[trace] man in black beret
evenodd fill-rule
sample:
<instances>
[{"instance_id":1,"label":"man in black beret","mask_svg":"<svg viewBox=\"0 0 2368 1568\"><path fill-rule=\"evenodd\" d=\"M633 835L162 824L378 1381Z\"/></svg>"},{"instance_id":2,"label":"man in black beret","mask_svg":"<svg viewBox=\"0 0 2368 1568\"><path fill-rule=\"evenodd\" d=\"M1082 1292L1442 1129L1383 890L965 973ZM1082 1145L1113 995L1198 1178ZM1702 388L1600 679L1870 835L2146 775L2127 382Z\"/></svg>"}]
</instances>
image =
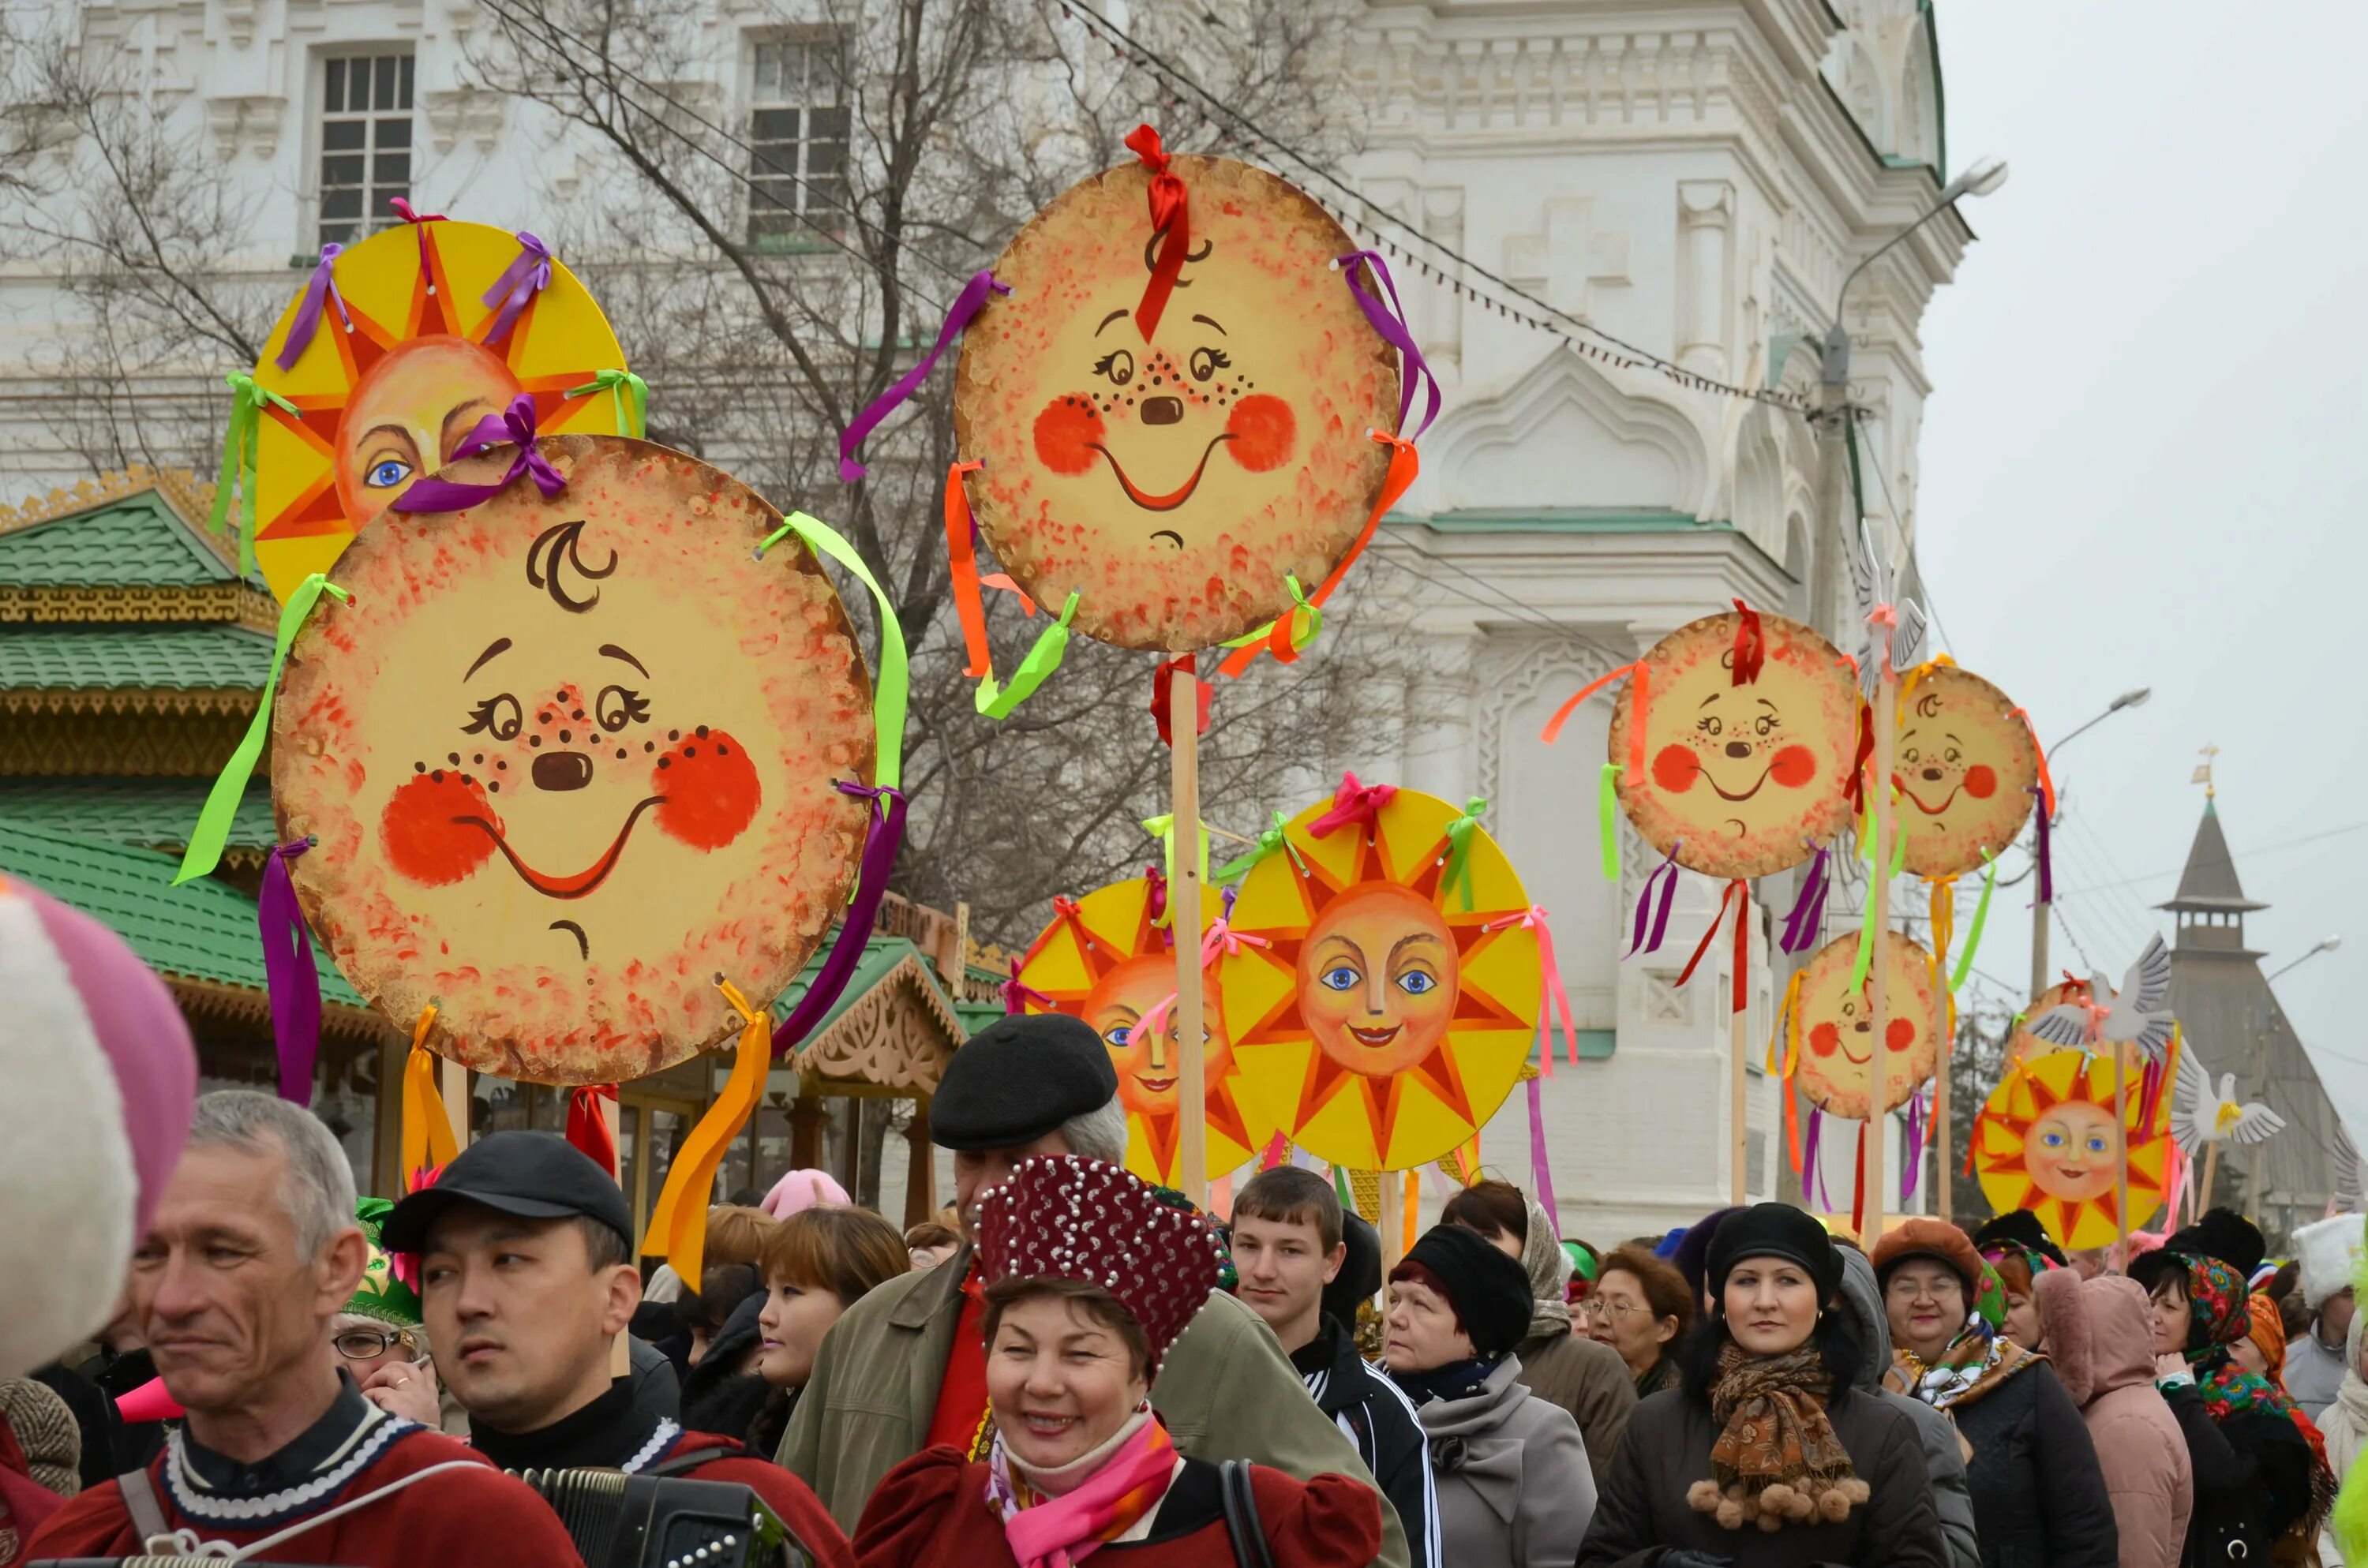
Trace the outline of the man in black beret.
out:
<instances>
[{"instance_id":1,"label":"man in black beret","mask_svg":"<svg viewBox=\"0 0 2368 1568\"><path fill-rule=\"evenodd\" d=\"M1090 1025L1064 1014L1004 1017L981 1030L953 1054L929 1107L931 1140L954 1153L955 1196L963 1246L939 1266L883 1283L848 1310L825 1335L779 1452L779 1461L807 1483L850 1533L872 1491L890 1469L928 1447L947 1443L977 1459L988 1453L982 1285L973 1268L979 1199L1029 1156L1066 1153L1122 1165L1128 1129L1109 1049ZM1212 1462L1246 1459L1304 1479L1331 1471L1371 1482L1349 1439L1318 1410L1267 1324L1232 1296L1214 1293L1167 1355L1150 1397L1182 1454ZM1407 1548L1395 1515L1383 1496L1384 1551L1377 1562L1405 1568Z\"/></svg>"}]
</instances>

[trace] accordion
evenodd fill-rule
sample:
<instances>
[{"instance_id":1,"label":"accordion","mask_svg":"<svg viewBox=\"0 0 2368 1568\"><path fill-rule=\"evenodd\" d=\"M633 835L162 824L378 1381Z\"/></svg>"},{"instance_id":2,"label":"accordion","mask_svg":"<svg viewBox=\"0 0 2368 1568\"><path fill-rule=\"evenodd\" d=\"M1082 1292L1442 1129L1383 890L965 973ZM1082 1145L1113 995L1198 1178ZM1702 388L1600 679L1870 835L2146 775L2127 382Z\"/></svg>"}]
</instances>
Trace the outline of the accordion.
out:
<instances>
[{"instance_id":1,"label":"accordion","mask_svg":"<svg viewBox=\"0 0 2368 1568\"><path fill-rule=\"evenodd\" d=\"M749 1487L739 1483L632 1474L603 1469L526 1470L520 1478L550 1506L570 1535L586 1568L813 1568L813 1554Z\"/></svg>"}]
</instances>

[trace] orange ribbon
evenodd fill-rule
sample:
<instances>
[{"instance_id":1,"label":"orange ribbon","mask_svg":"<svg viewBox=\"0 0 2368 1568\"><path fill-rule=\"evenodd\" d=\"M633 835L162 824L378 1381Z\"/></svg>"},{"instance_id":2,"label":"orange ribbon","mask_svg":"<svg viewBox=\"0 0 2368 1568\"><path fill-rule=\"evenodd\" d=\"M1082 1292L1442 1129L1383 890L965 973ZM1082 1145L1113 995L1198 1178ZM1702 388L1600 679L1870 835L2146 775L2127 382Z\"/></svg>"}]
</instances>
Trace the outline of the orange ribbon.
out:
<instances>
[{"instance_id":1,"label":"orange ribbon","mask_svg":"<svg viewBox=\"0 0 2368 1568\"><path fill-rule=\"evenodd\" d=\"M1360 534L1322 584L1307 596L1307 604L1319 607L1326 604L1372 540L1383 516L1396 504L1418 475L1419 459L1413 442L1376 430L1369 432L1372 439L1391 447L1389 464L1382 490ZM1217 666L1219 675L1236 677L1250 666L1262 648L1273 652L1286 663L1298 654L1292 645L1292 630L1299 616L1296 609L1278 617L1268 637L1235 649Z\"/></svg>"},{"instance_id":2,"label":"orange ribbon","mask_svg":"<svg viewBox=\"0 0 2368 1568\"><path fill-rule=\"evenodd\" d=\"M965 677L976 680L991 673L991 660L973 533L973 520L962 476L983 467L983 460L958 461L949 467L944 491L943 516L951 576L951 594L964 642L967 659Z\"/></svg>"},{"instance_id":3,"label":"orange ribbon","mask_svg":"<svg viewBox=\"0 0 2368 1568\"><path fill-rule=\"evenodd\" d=\"M401 1169L407 1173L440 1168L457 1156L458 1147L449 1114L437 1086L437 1058L425 1045L438 1011L433 1002L423 1009L416 1024L412 1049L406 1060L403 1088L403 1116L401 1131Z\"/></svg>"},{"instance_id":4,"label":"orange ribbon","mask_svg":"<svg viewBox=\"0 0 2368 1568\"><path fill-rule=\"evenodd\" d=\"M643 1256L659 1255L684 1280L696 1282L701 1276L707 1213L717 1171L724 1156L759 1102L771 1063L770 1023L767 1014L751 1006L741 992L728 981L717 982L727 1002L744 1019L733 1070L723 1092L689 1133L676 1156L641 1244Z\"/></svg>"},{"instance_id":5,"label":"orange ribbon","mask_svg":"<svg viewBox=\"0 0 2368 1568\"><path fill-rule=\"evenodd\" d=\"M1555 743L1561 731L1570 718L1586 699L1623 676L1641 672L1641 661L1616 668L1588 684L1565 701L1549 720L1542 733L1543 741L1549 745Z\"/></svg>"},{"instance_id":6,"label":"orange ribbon","mask_svg":"<svg viewBox=\"0 0 2368 1568\"><path fill-rule=\"evenodd\" d=\"M2025 709L2018 707L2010 710L2011 716L2019 718L2023 722L2032 740L2035 756L2039 781L2043 793L2043 804L2051 821L2055 812L2055 793L2045 756L2035 729Z\"/></svg>"},{"instance_id":7,"label":"orange ribbon","mask_svg":"<svg viewBox=\"0 0 2368 1568\"><path fill-rule=\"evenodd\" d=\"M1158 252L1135 316L1138 328L1146 345L1153 338L1190 249L1188 192L1182 179L1171 171L1171 160L1156 128L1142 123L1123 140L1152 175L1149 189L1149 210Z\"/></svg>"}]
</instances>

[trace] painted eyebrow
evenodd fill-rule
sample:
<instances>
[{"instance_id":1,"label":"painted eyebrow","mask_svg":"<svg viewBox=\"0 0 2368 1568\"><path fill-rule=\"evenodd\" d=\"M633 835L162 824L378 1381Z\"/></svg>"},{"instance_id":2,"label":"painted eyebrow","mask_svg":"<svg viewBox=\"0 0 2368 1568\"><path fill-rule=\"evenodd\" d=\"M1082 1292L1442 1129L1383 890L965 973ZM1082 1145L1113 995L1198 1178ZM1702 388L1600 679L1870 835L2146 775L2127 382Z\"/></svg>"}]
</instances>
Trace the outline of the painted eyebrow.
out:
<instances>
[{"instance_id":1,"label":"painted eyebrow","mask_svg":"<svg viewBox=\"0 0 2368 1568\"><path fill-rule=\"evenodd\" d=\"M1698 710L1711 707L1718 700L1721 694L1714 693L1699 705Z\"/></svg>"},{"instance_id":2,"label":"painted eyebrow","mask_svg":"<svg viewBox=\"0 0 2368 1568\"><path fill-rule=\"evenodd\" d=\"M1128 316L1131 312L1128 309L1122 308L1107 315L1096 328L1095 335L1099 336L1099 333L1114 322L1121 320Z\"/></svg>"},{"instance_id":3,"label":"painted eyebrow","mask_svg":"<svg viewBox=\"0 0 2368 1568\"><path fill-rule=\"evenodd\" d=\"M649 673L640 661L617 644L602 644L598 651L600 655L616 658L631 665L646 678Z\"/></svg>"},{"instance_id":4,"label":"painted eyebrow","mask_svg":"<svg viewBox=\"0 0 2368 1568\"><path fill-rule=\"evenodd\" d=\"M1229 335L1222 325L1212 318L1203 314L1195 314L1190 318L1193 322L1207 324L1218 331L1223 335Z\"/></svg>"},{"instance_id":5,"label":"painted eyebrow","mask_svg":"<svg viewBox=\"0 0 2368 1568\"><path fill-rule=\"evenodd\" d=\"M494 405L491 400L482 397L468 400L449 412L439 426L439 438L448 445L457 445L453 430L453 423L476 409L493 410ZM464 438L468 429L473 427L475 421L471 419L461 433L461 438Z\"/></svg>"},{"instance_id":6,"label":"painted eyebrow","mask_svg":"<svg viewBox=\"0 0 2368 1568\"><path fill-rule=\"evenodd\" d=\"M1415 932L1399 938L1393 946L1390 956L1391 960L1394 964L1399 954L1410 945L1417 943L1428 943L1442 948L1446 945L1434 934L1428 932Z\"/></svg>"},{"instance_id":7,"label":"painted eyebrow","mask_svg":"<svg viewBox=\"0 0 2368 1568\"><path fill-rule=\"evenodd\" d=\"M1763 698L1758 699L1760 706L1770 710L1774 710L1775 706L1770 700Z\"/></svg>"},{"instance_id":8,"label":"painted eyebrow","mask_svg":"<svg viewBox=\"0 0 2368 1568\"><path fill-rule=\"evenodd\" d=\"M502 637L495 640L486 647L464 674L464 681L470 678L489 661L513 646L511 638Z\"/></svg>"},{"instance_id":9,"label":"painted eyebrow","mask_svg":"<svg viewBox=\"0 0 2368 1568\"><path fill-rule=\"evenodd\" d=\"M402 440L406 448L411 447L409 433L403 426L390 423L382 423L368 428L355 444L357 450L374 437L383 435Z\"/></svg>"}]
</instances>

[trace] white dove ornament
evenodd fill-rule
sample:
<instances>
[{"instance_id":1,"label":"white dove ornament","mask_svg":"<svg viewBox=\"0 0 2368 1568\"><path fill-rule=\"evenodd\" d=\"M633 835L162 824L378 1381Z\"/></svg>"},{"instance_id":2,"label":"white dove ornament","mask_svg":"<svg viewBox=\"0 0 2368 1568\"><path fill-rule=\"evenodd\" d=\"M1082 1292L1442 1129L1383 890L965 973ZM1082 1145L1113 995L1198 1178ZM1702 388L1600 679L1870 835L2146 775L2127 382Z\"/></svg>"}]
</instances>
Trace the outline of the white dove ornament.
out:
<instances>
[{"instance_id":1,"label":"white dove ornament","mask_svg":"<svg viewBox=\"0 0 2368 1568\"><path fill-rule=\"evenodd\" d=\"M2111 989L2102 974L2092 974L2090 1001L2055 1006L2027 1023L2028 1031L2059 1048L2093 1051L2101 1045L2135 1045L2148 1062L2159 1064L2165 1059L2176 1020L2167 1006L2171 973L2169 952L2158 932L2125 975L2120 989Z\"/></svg>"},{"instance_id":2,"label":"white dove ornament","mask_svg":"<svg viewBox=\"0 0 2368 1568\"><path fill-rule=\"evenodd\" d=\"M2285 1120L2262 1102L2239 1103L2236 1096L2236 1074L2224 1074L2215 1088L2210 1074L2190 1048L2180 1058L2178 1101L2172 1122L2172 1134L2181 1149L2192 1157L2203 1144L2227 1141L2245 1146L2262 1142L2283 1129Z\"/></svg>"},{"instance_id":3,"label":"white dove ornament","mask_svg":"<svg viewBox=\"0 0 2368 1568\"><path fill-rule=\"evenodd\" d=\"M1870 525L1861 518L1857 551L1845 551L1861 631L1858 663L1862 697L1872 703L1883 675L1879 660L1884 638L1874 619L1881 608L1889 605L1896 611L1896 623L1889 637L1893 671L1905 672L1919 663L1926 631L1926 614L1916 601L1899 602L1895 597L1896 585L1887 559L1876 551Z\"/></svg>"}]
</instances>

